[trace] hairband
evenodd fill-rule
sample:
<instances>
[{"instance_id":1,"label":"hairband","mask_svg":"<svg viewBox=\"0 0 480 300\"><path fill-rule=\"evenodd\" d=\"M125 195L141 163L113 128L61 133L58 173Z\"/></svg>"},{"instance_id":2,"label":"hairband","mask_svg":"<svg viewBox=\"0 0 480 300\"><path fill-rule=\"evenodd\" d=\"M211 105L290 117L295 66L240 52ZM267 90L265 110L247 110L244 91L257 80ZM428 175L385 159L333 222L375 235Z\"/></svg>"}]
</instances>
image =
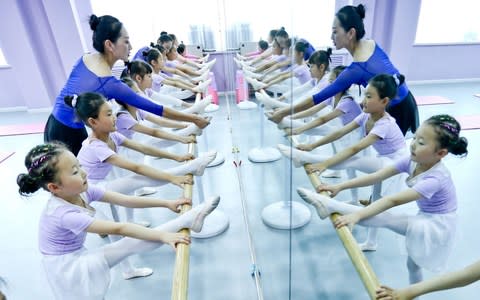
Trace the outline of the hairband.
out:
<instances>
[{"instance_id":1,"label":"hairband","mask_svg":"<svg viewBox=\"0 0 480 300\"><path fill-rule=\"evenodd\" d=\"M77 94L73 94L71 104L72 102L72 107L74 108L76 107L78 95Z\"/></svg>"},{"instance_id":2,"label":"hairband","mask_svg":"<svg viewBox=\"0 0 480 300\"><path fill-rule=\"evenodd\" d=\"M28 169L29 174L34 168L36 168L46 160L51 155L47 154L44 154L34 161L32 163Z\"/></svg>"},{"instance_id":3,"label":"hairband","mask_svg":"<svg viewBox=\"0 0 480 300\"><path fill-rule=\"evenodd\" d=\"M451 125L447 123L443 122L439 125L445 128L447 130L456 135L458 135L459 132L458 129Z\"/></svg>"}]
</instances>

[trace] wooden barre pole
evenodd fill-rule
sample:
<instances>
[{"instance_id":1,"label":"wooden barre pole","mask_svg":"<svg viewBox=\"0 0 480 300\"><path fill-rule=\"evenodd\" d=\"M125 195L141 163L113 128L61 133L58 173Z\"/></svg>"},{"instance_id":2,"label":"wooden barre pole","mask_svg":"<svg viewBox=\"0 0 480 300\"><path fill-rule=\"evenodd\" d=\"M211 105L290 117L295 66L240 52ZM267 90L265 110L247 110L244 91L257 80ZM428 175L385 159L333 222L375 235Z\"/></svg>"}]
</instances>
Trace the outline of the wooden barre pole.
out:
<instances>
[{"instance_id":1,"label":"wooden barre pole","mask_svg":"<svg viewBox=\"0 0 480 300\"><path fill-rule=\"evenodd\" d=\"M190 247L189 245L181 243L177 244L175 265L174 268L172 288L172 300L184 300L188 299L188 289L189 269ZM188 199L192 199L192 195L193 185L187 183L184 187L183 197ZM182 205L180 215L190 210L193 206L186 204ZM190 236L190 230L185 228L181 230L180 229L180 233ZM193 155L195 147L194 144L189 144L189 153ZM187 175L193 180L193 175L189 174Z\"/></svg>"},{"instance_id":2,"label":"wooden barre pole","mask_svg":"<svg viewBox=\"0 0 480 300\"><path fill-rule=\"evenodd\" d=\"M353 264L371 299L375 299L376 290L380 285L377 277L367 260L363 252L359 247L348 226L344 226L336 230L337 234L341 240ZM306 172L315 190L321 183L321 182L317 175L313 173L309 174ZM329 216L333 224L340 214L334 213ZM293 146L297 144L295 139L290 136L287 136ZM261 88L260 93L266 94L265 90ZM329 196L326 192L323 192L324 195ZM310 164L306 164L305 167Z\"/></svg>"},{"instance_id":3,"label":"wooden barre pole","mask_svg":"<svg viewBox=\"0 0 480 300\"><path fill-rule=\"evenodd\" d=\"M371 299L375 299L376 290L380 285L377 277L370 265L363 252L359 247L349 228L346 226L336 229L336 231L344 246L352 262ZM313 173L308 174L310 181L315 188L321 184L321 182L318 177L318 176ZM340 216L337 212L330 215L330 220L334 223L336 219ZM325 191L324 195L329 196Z\"/></svg>"},{"instance_id":4,"label":"wooden barre pole","mask_svg":"<svg viewBox=\"0 0 480 300\"><path fill-rule=\"evenodd\" d=\"M367 260L363 252L359 247L357 242L353 236L350 230L346 225L338 229L335 228L338 235L353 264L371 299L375 299L376 290L380 285L377 277ZM316 174L306 172L309 179L314 188L314 189L322 183ZM330 214L330 219L333 225L340 214L336 213ZM293 146L297 144L297 142L293 137L289 136L289 139ZM328 193L322 192L321 194L329 197ZM307 166L311 164L307 164L304 166L305 172Z\"/></svg>"},{"instance_id":5,"label":"wooden barre pole","mask_svg":"<svg viewBox=\"0 0 480 300\"><path fill-rule=\"evenodd\" d=\"M182 243L178 243L176 251L176 256L172 284L172 293L171 300L187 300L188 298L189 265L190 251L190 246ZM188 199L192 199L192 195L193 185L189 184L184 185L183 197ZM186 204L182 205L180 215L190 210L193 206ZM188 154L195 154L195 144L190 143L188 149ZM190 236L190 229L183 229L179 232L189 236ZM200 101L201 95L200 93L196 93L196 101ZM188 174L189 177L193 180L193 174Z\"/></svg>"}]
</instances>

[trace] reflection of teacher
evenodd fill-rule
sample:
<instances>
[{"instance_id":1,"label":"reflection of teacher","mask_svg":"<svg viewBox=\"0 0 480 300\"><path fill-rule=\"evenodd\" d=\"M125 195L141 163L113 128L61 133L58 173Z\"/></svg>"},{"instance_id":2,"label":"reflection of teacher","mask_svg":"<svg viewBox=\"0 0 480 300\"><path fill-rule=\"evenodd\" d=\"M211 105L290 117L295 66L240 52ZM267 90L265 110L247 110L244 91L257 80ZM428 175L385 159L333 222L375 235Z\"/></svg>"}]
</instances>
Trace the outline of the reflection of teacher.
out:
<instances>
[{"instance_id":1,"label":"reflection of teacher","mask_svg":"<svg viewBox=\"0 0 480 300\"><path fill-rule=\"evenodd\" d=\"M108 99L118 99L130 105L157 115L172 119L191 122L195 123L198 127L203 128L208 125L208 121L199 116L181 113L155 103L137 94L126 85L112 75L112 67L117 60L127 60L131 49L128 34L122 23L118 19L107 15L100 17L94 15L90 16L90 26L93 31L93 46L99 53L86 54L77 61L64 87L57 98L46 125L44 136L45 142L60 141L67 145L72 152L77 155L82 143L88 136L84 123L77 119L72 108L65 105L64 97L87 92L97 92L103 95Z\"/></svg>"},{"instance_id":2,"label":"reflection of teacher","mask_svg":"<svg viewBox=\"0 0 480 300\"><path fill-rule=\"evenodd\" d=\"M293 112L299 112L322 102L333 96L339 92L347 89L353 84L359 84L366 86L370 78L382 73L389 74L399 74L399 71L395 68L386 54L373 40L362 40L365 33L363 20L365 16L365 7L361 4L357 6L345 6L338 11L335 17L332 29L332 39L335 46L338 49L346 48L353 57L353 62L337 78L333 83L318 93L297 104L293 108ZM389 105L387 111L396 121L404 135L409 129L414 133L418 126L418 109L414 98L405 82L399 86L396 97L391 100ZM278 123L286 116L291 115L291 107L285 107L274 113L270 118L274 122Z\"/></svg>"}]
</instances>

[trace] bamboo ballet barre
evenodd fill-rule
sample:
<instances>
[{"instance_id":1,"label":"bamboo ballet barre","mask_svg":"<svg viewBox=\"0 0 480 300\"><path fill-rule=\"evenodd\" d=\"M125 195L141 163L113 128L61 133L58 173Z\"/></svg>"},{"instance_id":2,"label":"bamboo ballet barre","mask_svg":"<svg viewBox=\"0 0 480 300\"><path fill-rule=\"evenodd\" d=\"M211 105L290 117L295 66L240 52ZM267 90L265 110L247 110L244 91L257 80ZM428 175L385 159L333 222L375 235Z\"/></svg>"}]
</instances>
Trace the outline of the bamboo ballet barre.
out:
<instances>
[{"instance_id":1,"label":"bamboo ballet barre","mask_svg":"<svg viewBox=\"0 0 480 300\"><path fill-rule=\"evenodd\" d=\"M176 256L172 284L172 293L171 300L187 300L188 298L189 263L190 255L190 245L179 243L176 250ZM183 193L183 197L187 199L192 199L193 184L185 184ZM195 154L195 144L191 142L188 146L188 154ZM182 205L180 215L190 210L192 206L188 204ZM185 228L179 231L189 236L190 236L190 230ZM196 97L196 102L200 101L201 94L197 92ZM193 179L193 174L188 174L189 178Z\"/></svg>"},{"instance_id":2,"label":"bamboo ballet barre","mask_svg":"<svg viewBox=\"0 0 480 300\"><path fill-rule=\"evenodd\" d=\"M344 226L336 230L337 234L342 242L344 247L348 254L355 268L371 299L376 299L376 290L380 285L377 277L369 263L352 234L350 230L347 226ZM315 189L321 184L319 177L314 173L309 174L306 171L311 183ZM330 219L333 225L340 214L336 213L330 214ZM297 144L295 138L290 137L293 146ZM329 197L327 192L320 193ZM304 168L308 165L307 163Z\"/></svg>"},{"instance_id":3,"label":"bamboo ballet barre","mask_svg":"<svg viewBox=\"0 0 480 300\"><path fill-rule=\"evenodd\" d=\"M376 290L380 285L377 277L367 260L363 252L359 247L348 226L344 226L336 230L337 234L342 242L355 268L371 299L376 299ZM313 173L309 174L306 172L309 178L311 183L315 189L321 184L319 177ZM330 214L330 219L333 225L340 214L336 213ZM299 143L293 137L289 136L290 143L294 146ZM266 94L265 90L261 88L260 93ZM329 197L327 192L320 193ZM310 164L306 164L304 167L305 171L305 167Z\"/></svg>"}]
</instances>

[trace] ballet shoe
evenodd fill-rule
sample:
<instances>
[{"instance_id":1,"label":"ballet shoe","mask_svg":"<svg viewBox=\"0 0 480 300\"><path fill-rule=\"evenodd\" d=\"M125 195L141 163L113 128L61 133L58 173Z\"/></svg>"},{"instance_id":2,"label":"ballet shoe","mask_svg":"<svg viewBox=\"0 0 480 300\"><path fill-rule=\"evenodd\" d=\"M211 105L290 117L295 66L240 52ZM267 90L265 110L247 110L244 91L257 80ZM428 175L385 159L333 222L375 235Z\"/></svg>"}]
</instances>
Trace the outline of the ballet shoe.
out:
<instances>
[{"instance_id":1,"label":"ballet shoe","mask_svg":"<svg viewBox=\"0 0 480 300\"><path fill-rule=\"evenodd\" d=\"M247 82L251 84L254 90L259 90L265 88L266 84L261 82L257 80L246 76L245 79Z\"/></svg>"},{"instance_id":2,"label":"ballet shoe","mask_svg":"<svg viewBox=\"0 0 480 300\"><path fill-rule=\"evenodd\" d=\"M367 241L359 244L358 245L361 251L367 252L376 251L377 249L377 244L375 243L373 244Z\"/></svg>"},{"instance_id":3,"label":"ballet shoe","mask_svg":"<svg viewBox=\"0 0 480 300\"><path fill-rule=\"evenodd\" d=\"M152 187L143 187L134 191L134 195L137 196L141 196L150 195L155 193L158 191L154 188Z\"/></svg>"},{"instance_id":4,"label":"ballet shoe","mask_svg":"<svg viewBox=\"0 0 480 300\"><path fill-rule=\"evenodd\" d=\"M243 71L246 76L257 79L261 77L262 77L262 75L257 73L255 73L244 68Z\"/></svg>"},{"instance_id":5,"label":"ballet shoe","mask_svg":"<svg viewBox=\"0 0 480 300\"><path fill-rule=\"evenodd\" d=\"M215 197L211 197L208 201L204 203L202 208L201 209L197 214L190 228L191 230L195 232L199 232L202 230L205 218L217 207L220 201L220 197L218 196L213 196Z\"/></svg>"},{"instance_id":6,"label":"ballet shoe","mask_svg":"<svg viewBox=\"0 0 480 300\"><path fill-rule=\"evenodd\" d=\"M153 270L150 268L135 268L133 269L122 273L123 278L126 280L127 280L140 277L145 277L149 276L153 274Z\"/></svg>"},{"instance_id":7,"label":"ballet shoe","mask_svg":"<svg viewBox=\"0 0 480 300\"><path fill-rule=\"evenodd\" d=\"M372 197L370 195L369 199L364 199L358 200L358 203L364 206L366 206L370 205L372 201L371 200Z\"/></svg>"},{"instance_id":8,"label":"ballet shoe","mask_svg":"<svg viewBox=\"0 0 480 300\"><path fill-rule=\"evenodd\" d=\"M147 221L130 221L128 222L132 223L145 227L150 227L151 225L151 223Z\"/></svg>"},{"instance_id":9,"label":"ballet shoe","mask_svg":"<svg viewBox=\"0 0 480 300\"><path fill-rule=\"evenodd\" d=\"M274 109L278 107L281 107L288 106L288 104L285 105L278 101L265 94L259 92L255 92L256 99L261 102L267 107ZM259 83L261 82L259 82L255 80L258 84ZM261 84L266 85L262 83Z\"/></svg>"},{"instance_id":10,"label":"ballet shoe","mask_svg":"<svg viewBox=\"0 0 480 300\"><path fill-rule=\"evenodd\" d=\"M206 97L205 97L199 101L195 102L195 104L191 107L186 110L189 113L199 114L203 114L205 110L205 109L212 101L212 96L210 95Z\"/></svg>"},{"instance_id":11,"label":"ballet shoe","mask_svg":"<svg viewBox=\"0 0 480 300\"><path fill-rule=\"evenodd\" d=\"M192 174L196 176L202 176L206 167L216 158L217 152L215 151L211 151L207 152L199 158L203 159L199 166Z\"/></svg>"},{"instance_id":12,"label":"ballet shoe","mask_svg":"<svg viewBox=\"0 0 480 300\"><path fill-rule=\"evenodd\" d=\"M297 192L303 200L309 204L311 204L316 209L318 216L322 219L329 217L330 213L323 201L331 201L328 197L318 194L310 190L303 188L299 187L298 189L297 187Z\"/></svg>"},{"instance_id":13,"label":"ballet shoe","mask_svg":"<svg viewBox=\"0 0 480 300\"><path fill-rule=\"evenodd\" d=\"M233 58L234 61L238 69L242 69L243 66L242 65L240 61L241 60L236 59L238 58Z\"/></svg>"},{"instance_id":14,"label":"ballet shoe","mask_svg":"<svg viewBox=\"0 0 480 300\"><path fill-rule=\"evenodd\" d=\"M341 176L341 172L337 170L325 170L321 175L321 177L326 178L340 178Z\"/></svg>"},{"instance_id":15,"label":"ballet shoe","mask_svg":"<svg viewBox=\"0 0 480 300\"><path fill-rule=\"evenodd\" d=\"M304 166L307 162L306 162L299 158L297 154L294 153L297 151L301 151L294 148L292 148L286 145L280 144L278 144L277 147L282 154L287 157L291 159L295 167L299 168L300 167Z\"/></svg>"}]
</instances>

